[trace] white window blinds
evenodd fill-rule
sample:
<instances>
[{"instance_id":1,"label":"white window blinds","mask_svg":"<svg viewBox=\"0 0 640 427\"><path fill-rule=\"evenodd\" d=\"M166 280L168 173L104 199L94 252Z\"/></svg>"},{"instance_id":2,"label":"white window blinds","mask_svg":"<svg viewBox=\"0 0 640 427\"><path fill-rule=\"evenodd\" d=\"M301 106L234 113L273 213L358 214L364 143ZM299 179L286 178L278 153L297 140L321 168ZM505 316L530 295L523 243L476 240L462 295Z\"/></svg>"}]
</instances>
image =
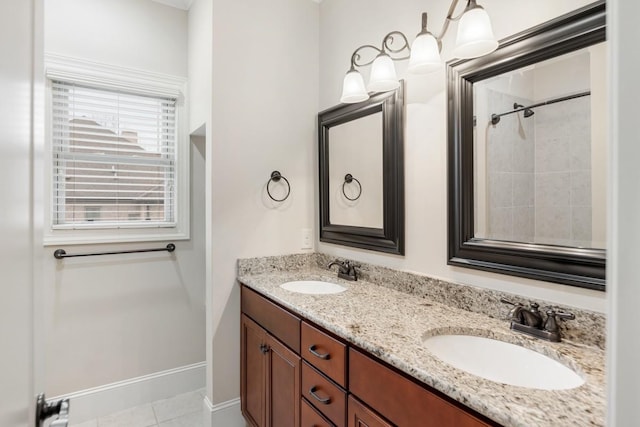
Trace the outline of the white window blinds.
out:
<instances>
[{"instance_id":1,"label":"white window blinds","mask_svg":"<svg viewBox=\"0 0 640 427\"><path fill-rule=\"evenodd\" d=\"M146 96L58 81L52 81L52 149L53 173L52 224L54 228L171 227L176 225L175 210L176 144L176 98Z\"/></svg>"}]
</instances>

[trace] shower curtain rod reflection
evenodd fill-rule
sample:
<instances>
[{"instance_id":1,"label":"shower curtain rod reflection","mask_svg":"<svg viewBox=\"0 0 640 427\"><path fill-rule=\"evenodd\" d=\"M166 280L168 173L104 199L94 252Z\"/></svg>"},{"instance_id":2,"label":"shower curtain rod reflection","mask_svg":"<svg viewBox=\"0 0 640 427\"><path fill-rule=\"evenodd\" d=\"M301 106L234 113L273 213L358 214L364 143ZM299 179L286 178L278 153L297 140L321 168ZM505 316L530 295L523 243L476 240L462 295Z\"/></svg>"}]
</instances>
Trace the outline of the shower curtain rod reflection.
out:
<instances>
[{"instance_id":1,"label":"shower curtain rod reflection","mask_svg":"<svg viewBox=\"0 0 640 427\"><path fill-rule=\"evenodd\" d=\"M590 95L591 93L589 90L584 92L578 93L571 95L556 98L545 101L528 106L521 107L504 113L491 115L491 122L494 126L499 123L501 117L507 115L534 108L538 107L552 104L565 101Z\"/></svg>"}]
</instances>

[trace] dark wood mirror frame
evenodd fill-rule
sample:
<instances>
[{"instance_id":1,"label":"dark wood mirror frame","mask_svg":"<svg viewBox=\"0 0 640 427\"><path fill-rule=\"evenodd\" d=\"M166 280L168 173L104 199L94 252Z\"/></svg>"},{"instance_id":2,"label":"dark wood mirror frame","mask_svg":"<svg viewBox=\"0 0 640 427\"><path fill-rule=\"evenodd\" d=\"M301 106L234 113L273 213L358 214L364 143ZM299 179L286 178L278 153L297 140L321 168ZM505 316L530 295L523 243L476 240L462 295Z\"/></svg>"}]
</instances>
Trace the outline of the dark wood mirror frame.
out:
<instances>
[{"instance_id":1,"label":"dark wood mirror frame","mask_svg":"<svg viewBox=\"0 0 640 427\"><path fill-rule=\"evenodd\" d=\"M605 290L606 251L602 249L590 249L476 238L474 231L474 181L473 159L474 99L473 95L474 83L504 73L602 42L606 40L606 10L604 1L600 1L553 20L502 40L499 49L486 56L470 60L457 60L447 64L448 96L448 199L449 214L448 264L458 266L535 279L598 290Z\"/></svg>"},{"instance_id":2,"label":"dark wood mirror frame","mask_svg":"<svg viewBox=\"0 0 640 427\"><path fill-rule=\"evenodd\" d=\"M355 104L342 104L318 113L319 149L320 228L320 241L400 255L404 255L404 153L403 146L404 124L404 98L403 81L397 90L372 95L368 100ZM383 135L383 228L375 228L330 224L329 154L329 132L332 127L370 115L382 111Z\"/></svg>"}]
</instances>

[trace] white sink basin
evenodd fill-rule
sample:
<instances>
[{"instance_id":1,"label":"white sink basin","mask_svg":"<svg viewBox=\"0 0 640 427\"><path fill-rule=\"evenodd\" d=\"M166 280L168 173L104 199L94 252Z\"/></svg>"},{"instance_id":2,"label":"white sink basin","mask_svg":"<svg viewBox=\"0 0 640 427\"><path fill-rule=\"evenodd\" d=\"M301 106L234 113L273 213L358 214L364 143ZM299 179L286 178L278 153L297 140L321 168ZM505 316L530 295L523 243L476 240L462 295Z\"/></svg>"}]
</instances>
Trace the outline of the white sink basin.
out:
<instances>
[{"instance_id":1,"label":"white sink basin","mask_svg":"<svg viewBox=\"0 0 640 427\"><path fill-rule=\"evenodd\" d=\"M347 290L347 288L337 284L328 282L318 281L292 281L280 285L280 287L286 290L297 293L318 295L321 294L335 294L343 292Z\"/></svg>"},{"instance_id":2,"label":"white sink basin","mask_svg":"<svg viewBox=\"0 0 640 427\"><path fill-rule=\"evenodd\" d=\"M500 383L529 388L547 390L562 390L575 388L583 384L584 380L574 371L553 359L539 353L520 346L488 338L465 335L437 335L425 339L424 343L427 349L440 359L457 368L486 379Z\"/></svg>"}]
</instances>

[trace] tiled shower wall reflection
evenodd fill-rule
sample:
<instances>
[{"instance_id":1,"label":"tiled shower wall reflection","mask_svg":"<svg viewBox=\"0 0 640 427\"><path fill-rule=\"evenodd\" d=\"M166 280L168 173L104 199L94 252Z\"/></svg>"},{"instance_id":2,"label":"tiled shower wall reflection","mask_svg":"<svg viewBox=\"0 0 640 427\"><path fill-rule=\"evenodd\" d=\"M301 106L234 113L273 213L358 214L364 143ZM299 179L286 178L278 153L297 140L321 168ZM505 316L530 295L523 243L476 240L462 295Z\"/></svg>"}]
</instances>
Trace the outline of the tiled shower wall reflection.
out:
<instances>
[{"instance_id":1,"label":"tiled shower wall reflection","mask_svg":"<svg viewBox=\"0 0 640 427\"><path fill-rule=\"evenodd\" d=\"M533 118L524 118L521 112L502 117L498 124L490 127L487 140L487 170L488 174L487 189L489 218L488 225L488 236L495 239L531 242L535 237L535 188L534 183L535 161L535 130ZM487 90L487 96L489 111L499 113L512 110L514 102L524 105L532 104L531 100L517 97L492 90Z\"/></svg>"},{"instance_id":2,"label":"tiled shower wall reflection","mask_svg":"<svg viewBox=\"0 0 640 427\"><path fill-rule=\"evenodd\" d=\"M591 215L592 211L591 188L591 151L590 98L588 96L537 108L534 116L536 136L535 163L535 222L536 226L535 241L540 242L576 246L591 246L592 232Z\"/></svg>"},{"instance_id":3,"label":"tiled shower wall reflection","mask_svg":"<svg viewBox=\"0 0 640 427\"><path fill-rule=\"evenodd\" d=\"M591 184L590 97L584 97L536 108L532 117L525 118L522 112L504 116L499 123L489 129L487 141L487 168L488 174L487 189L489 218L487 235L494 239L578 246L589 245L591 240ZM512 110L514 102L527 106L535 102L488 89L488 106L492 112L500 113Z\"/></svg>"}]
</instances>

